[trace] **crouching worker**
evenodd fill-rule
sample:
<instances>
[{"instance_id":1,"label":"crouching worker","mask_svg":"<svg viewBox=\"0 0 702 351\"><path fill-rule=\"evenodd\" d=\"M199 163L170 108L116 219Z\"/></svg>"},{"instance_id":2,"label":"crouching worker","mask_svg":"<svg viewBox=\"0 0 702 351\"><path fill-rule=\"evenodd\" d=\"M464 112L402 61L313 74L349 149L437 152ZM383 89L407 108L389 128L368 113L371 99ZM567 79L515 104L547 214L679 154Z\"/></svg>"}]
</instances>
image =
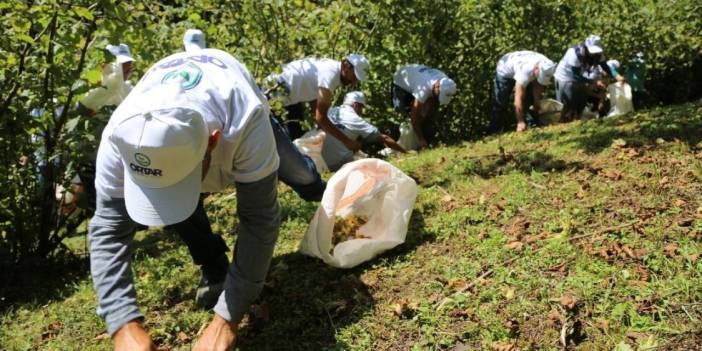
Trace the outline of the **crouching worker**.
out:
<instances>
[{"instance_id":1,"label":"crouching worker","mask_svg":"<svg viewBox=\"0 0 702 351\"><path fill-rule=\"evenodd\" d=\"M98 300L97 313L104 319L116 350L153 350L154 346L142 323L144 317L138 307L131 265L132 242L137 223L152 226L170 225L190 219L197 207L201 192L216 192L234 183L236 190L239 231L232 264L227 269L224 288L214 309L214 316L193 349L198 350L230 350L235 344L237 324L262 289L278 235L280 219L276 188L279 160L270 121L268 104L246 68L229 54L215 49L203 49L196 53L182 52L163 59L150 68L142 79L112 115L103 133L98 152L96 173L97 209L89 227L91 273ZM218 257L222 252L213 252L212 257Z\"/></svg>"},{"instance_id":2,"label":"crouching worker","mask_svg":"<svg viewBox=\"0 0 702 351\"><path fill-rule=\"evenodd\" d=\"M516 131L520 132L537 125L538 108L545 87L549 85L555 70L555 64L542 54L530 51L519 51L506 54L498 61L494 83L494 96L492 118L490 125L490 132L495 133L503 131L505 122L505 112L509 104L509 99L514 89L514 105L517 124ZM531 116L530 106L534 110Z\"/></svg>"},{"instance_id":3,"label":"crouching worker","mask_svg":"<svg viewBox=\"0 0 702 351\"><path fill-rule=\"evenodd\" d=\"M400 152L406 152L406 150L393 139L387 135L380 133L376 127L366 121L362 117L364 107L366 103L363 93L355 91L346 94L343 105L329 110L328 116L330 121L350 139L355 140L361 140L363 144L375 143L382 142L384 145ZM353 160L353 151L346 147L344 143L331 135L326 137L322 149L322 156L331 171L335 171L345 164Z\"/></svg>"},{"instance_id":4,"label":"crouching worker","mask_svg":"<svg viewBox=\"0 0 702 351\"><path fill-rule=\"evenodd\" d=\"M408 115L419 144L419 149L424 148L434 141L436 131L434 126L437 122L439 106L448 104L456 92L456 83L440 70L419 64L411 64L401 67L394 75L391 96L394 109L399 112Z\"/></svg>"}]
</instances>

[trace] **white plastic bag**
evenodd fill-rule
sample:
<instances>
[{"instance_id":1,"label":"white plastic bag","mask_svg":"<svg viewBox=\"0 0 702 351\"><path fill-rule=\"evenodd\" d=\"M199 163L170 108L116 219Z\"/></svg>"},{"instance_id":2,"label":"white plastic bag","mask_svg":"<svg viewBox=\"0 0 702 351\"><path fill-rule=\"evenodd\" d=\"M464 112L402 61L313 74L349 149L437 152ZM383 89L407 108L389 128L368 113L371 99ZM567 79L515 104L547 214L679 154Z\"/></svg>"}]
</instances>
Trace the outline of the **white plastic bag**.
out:
<instances>
[{"instance_id":1,"label":"white plastic bag","mask_svg":"<svg viewBox=\"0 0 702 351\"><path fill-rule=\"evenodd\" d=\"M548 125L555 124L560 122L561 112L563 107L562 103L556 100L552 99L546 99L540 101L539 108L539 123L542 125Z\"/></svg>"},{"instance_id":2,"label":"white plastic bag","mask_svg":"<svg viewBox=\"0 0 702 351\"><path fill-rule=\"evenodd\" d=\"M402 146L406 150L416 150L419 148L419 144L417 136L412 127L411 123L409 121L405 121L400 124L400 137L397 143Z\"/></svg>"},{"instance_id":3,"label":"white plastic bag","mask_svg":"<svg viewBox=\"0 0 702 351\"><path fill-rule=\"evenodd\" d=\"M323 173L329 171L328 167L322 156L322 149L326 134L320 130L311 130L303 135L303 136L293 141L293 142L303 154L308 155L313 161L319 173Z\"/></svg>"},{"instance_id":4,"label":"white plastic bag","mask_svg":"<svg viewBox=\"0 0 702 351\"><path fill-rule=\"evenodd\" d=\"M631 86L624 82L617 82L609 85L607 89L607 94L611 104L611 108L607 116L610 117L627 113L633 111L632 95Z\"/></svg>"},{"instance_id":5,"label":"white plastic bag","mask_svg":"<svg viewBox=\"0 0 702 351\"><path fill-rule=\"evenodd\" d=\"M374 159L363 159L346 164L330 179L320 205L311 222L299 248L300 252L307 255L320 258L329 265L340 268L351 268L374 257L380 253L405 242L409 221L417 194L417 186L414 180L395 167L385 161ZM366 217L368 221L357 230L364 238L347 240L339 243L334 247L332 243L333 229L337 217L346 218L352 215Z\"/></svg>"}]
</instances>

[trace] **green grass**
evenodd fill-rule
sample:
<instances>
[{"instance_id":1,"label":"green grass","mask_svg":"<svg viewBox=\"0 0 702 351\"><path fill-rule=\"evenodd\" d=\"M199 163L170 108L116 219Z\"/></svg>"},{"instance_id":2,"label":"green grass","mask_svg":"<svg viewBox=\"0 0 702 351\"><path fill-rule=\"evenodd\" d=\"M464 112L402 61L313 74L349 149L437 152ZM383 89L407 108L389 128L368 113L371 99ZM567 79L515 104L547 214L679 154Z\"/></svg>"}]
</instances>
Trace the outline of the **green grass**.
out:
<instances>
[{"instance_id":1,"label":"green grass","mask_svg":"<svg viewBox=\"0 0 702 351\"><path fill-rule=\"evenodd\" d=\"M701 186L702 170L702 106L698 103L649 110L620 118L570 123L392 158L392 162L417 181L420 188L406 243L363 265L349 270L334 269L295 251L317 206L302 201L286 187L281 185L282 229L266 286L253 313L241 326L239 348L243 350L435 350L496 349L501 344L521 349L558 350L562 328L567 331L568 349L593 350L676 350L699 349L702 344L702 214ZM0 319L0 348L10 350L108 350L111 345L101 320L95 315L95 300L84 255L85 238L74 238L67 245L83 256L22 274L24 278L5 290ZM140 303L147 316L147 326L159 347L186 351L211 317L211 312L197 310L192 302L199 273L175 235L156 230L138 233L134 266ZM206 202L215 228L232 247L236 237L235 199L223 193ZM396 308L405 309L401 317L393 312Z\"/></svg>"}]
</instances>

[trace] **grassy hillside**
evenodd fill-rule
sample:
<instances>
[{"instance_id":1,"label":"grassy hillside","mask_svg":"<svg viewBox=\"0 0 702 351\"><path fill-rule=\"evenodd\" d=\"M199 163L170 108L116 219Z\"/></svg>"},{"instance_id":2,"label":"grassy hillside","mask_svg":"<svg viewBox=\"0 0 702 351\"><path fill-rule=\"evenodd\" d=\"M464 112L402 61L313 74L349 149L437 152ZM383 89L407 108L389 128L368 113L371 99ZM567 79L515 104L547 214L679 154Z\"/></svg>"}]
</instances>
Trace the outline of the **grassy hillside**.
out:
<instances>
[{"instance_id":1,"label":"grassy hillside","mask_svg":"<svg viewBox=\"0 0 702 351\"><path fill-rule=\"evenodd\" d=\"M649 110L617 119L596 120L542 128L390 159L417 181L420 190L405 244L368 263L350 270L335 269L295 252L317 205L301 201L286 186L281 186L283 225L266 288L242 327L239 344L241 350L319 349L352 350L473 350L562 349L561 342L580 350L698 350L702 344L702 186L702 103ZM30 272L12 271L14 285L1 288L0 343L2 349L106 350L111 347L102 323L94 313L95 300L84 257ZM193 301L198 274L185 248L171 232L138 232L134 265L140 301L153 337L163 349L187 350L210 318L210 312L196 310ZM210 198L207 206L215 227L232 246L236 236L235 199L229 193ZM85 241L81 236L66 244L80 255L85 255Z\"/></svg>"}]
</instances>

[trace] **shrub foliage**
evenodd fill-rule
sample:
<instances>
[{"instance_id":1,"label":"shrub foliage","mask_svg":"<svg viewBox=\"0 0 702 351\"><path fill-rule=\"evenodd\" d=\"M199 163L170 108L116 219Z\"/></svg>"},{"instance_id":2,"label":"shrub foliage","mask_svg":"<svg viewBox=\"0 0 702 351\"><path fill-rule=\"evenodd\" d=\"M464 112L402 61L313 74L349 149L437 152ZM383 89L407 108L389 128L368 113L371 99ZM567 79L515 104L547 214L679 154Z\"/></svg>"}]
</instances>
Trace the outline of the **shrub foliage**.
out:
<instances>
[{"instance_id":1,"label":"shrub foliage","mask_svg":"<svg viewBox=\"0 0 702 351\"><path fill-rule=\"evenodd\" d=\"M64 214L54 197L57 184L66 185L79 165L93 157L100 129L109 113L91 117L81 116L72 108L86 89L99 83L100 65L110 59L103 49L109 43L127 42L138 61L137 76L155 60L180 49L182 35L186 28L197 27L206 33L209 45L229 51L246 64L259 81L287 61L306 56L340 57L351 52L365 53L371 61L370 81L361 86L369 98L368 116L382 127L397 123L402 118L390 109L389 90L392 74L401 64L422 63L441 69L454 79L461 90L440 119L440 131L446 143L479 137L487 125L490 106L491 83L497 58L509 51L527 49L539 51L557 62L569 46L577 43L593 32L602 36L608 56L624 62L639 50L647 54L647 86L651 103L675 103L699 97L702 91L702 5L699 1L613 0L604 5L595 2L560 0L519 1L515 0L449 0L427 1L392 0L370 1L202 0L150 2L110 1L8 0L0 3L0 20L5 32L0 43L0 142L2 146L0 169L0 264L54 254L64 237L75 233L90 211L79 210ZM29 162L19 162L23 155Z\"/></svg>"}]
</instances>

